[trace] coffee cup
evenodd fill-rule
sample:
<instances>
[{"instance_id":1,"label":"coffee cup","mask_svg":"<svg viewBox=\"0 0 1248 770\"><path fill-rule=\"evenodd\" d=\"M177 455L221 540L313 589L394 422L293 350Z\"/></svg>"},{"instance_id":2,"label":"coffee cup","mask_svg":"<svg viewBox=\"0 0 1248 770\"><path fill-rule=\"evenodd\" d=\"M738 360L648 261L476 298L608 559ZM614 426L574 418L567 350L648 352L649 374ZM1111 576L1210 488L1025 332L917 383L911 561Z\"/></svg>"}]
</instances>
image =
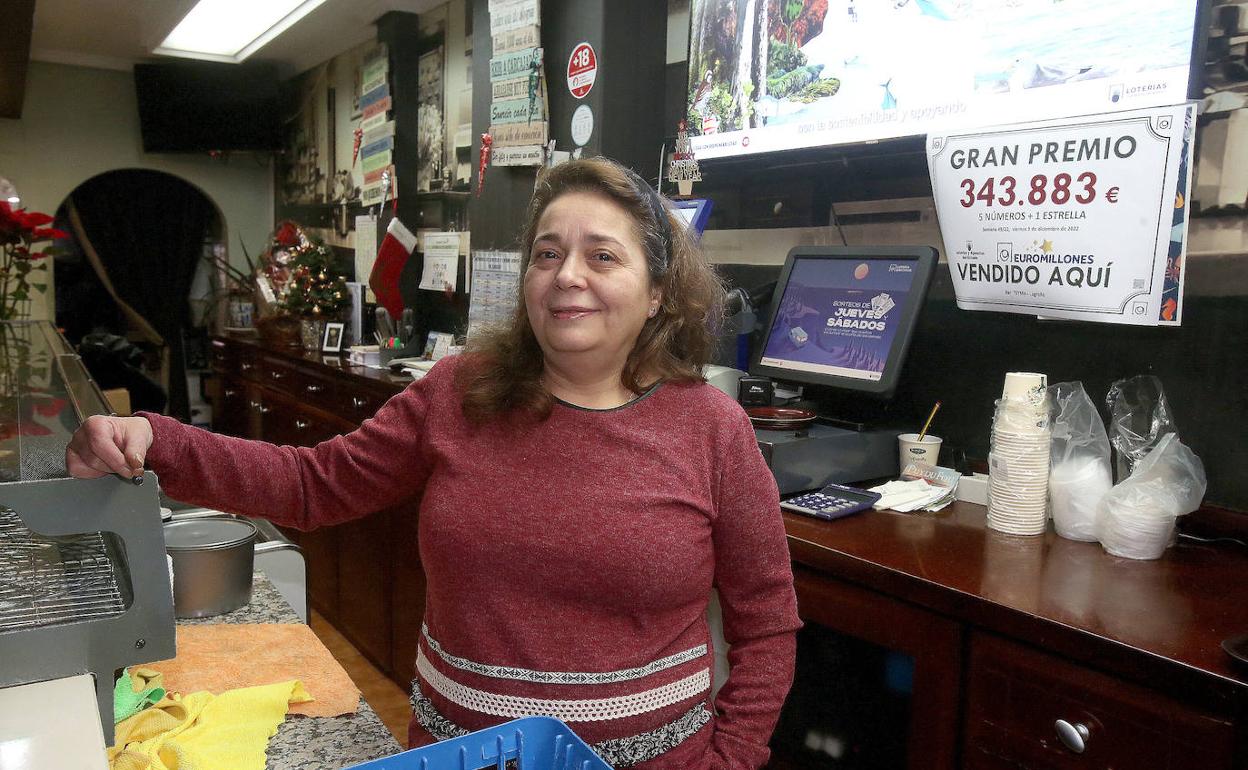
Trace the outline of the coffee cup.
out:
<instances>
[{"instance_id":1,"label":"coffee cup","mask_svg":"<svg viewBox=\"0 0 1248 770\"><path fill-rule=\"evenodd\" d=\"M1034 398L1047 387L1047 375L1042 373L1018 372L1008 372L1005 376L1003 391L1003 398Z\"/></svg>"},{"instance_id":2,"label":"coffee cup","mask_svg":"<svg viewBox=\"0 0 1248 770\"><path fill-rule=\"evenodd\" d=\"M898 434L899 452L899 471L904 471L909 464L916 462L923 462L936 467L942 438L930 434L924 435L921 440L919 434L913 433Z\"/></svg>"}]
</instances>

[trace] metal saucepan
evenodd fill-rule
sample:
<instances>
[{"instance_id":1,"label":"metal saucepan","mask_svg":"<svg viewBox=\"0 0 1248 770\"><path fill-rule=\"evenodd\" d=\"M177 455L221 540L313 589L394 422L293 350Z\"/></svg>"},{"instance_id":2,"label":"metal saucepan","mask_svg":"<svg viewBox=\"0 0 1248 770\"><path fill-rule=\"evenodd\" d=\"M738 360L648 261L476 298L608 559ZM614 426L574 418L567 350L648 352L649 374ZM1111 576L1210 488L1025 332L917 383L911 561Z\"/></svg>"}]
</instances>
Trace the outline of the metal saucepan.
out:
<instances>
[{"instance_id":1,"label":"metal saucepan","mask_svg":"<svg viewBox=\"0 0 1248 770\"><path fill-rule=\"evenodd\" d=\"M242 607L250 602L254 561L254 545L258 531L254 524L240 517L205 517L171 521L164 524L166 550L173 562L174 582L174 613L176 617L193 618L222 614Z\"/></svg>"}]
</instances>

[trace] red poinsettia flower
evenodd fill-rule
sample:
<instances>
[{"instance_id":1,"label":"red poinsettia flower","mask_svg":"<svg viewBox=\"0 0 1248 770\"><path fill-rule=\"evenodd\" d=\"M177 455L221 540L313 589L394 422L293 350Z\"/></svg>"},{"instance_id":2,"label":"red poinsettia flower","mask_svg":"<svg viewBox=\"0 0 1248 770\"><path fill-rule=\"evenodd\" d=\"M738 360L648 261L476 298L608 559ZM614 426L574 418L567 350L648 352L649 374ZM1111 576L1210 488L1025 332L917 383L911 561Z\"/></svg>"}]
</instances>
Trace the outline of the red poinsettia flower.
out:
<instances>
[{"instance_id":1,"label":"red poinsettia flower","mask_svg":"<svg viewBox=\"0 0 1248 770\"><path fill-rule=\"evenodd\" d=\"M68 237L68 234L61 230L54 228L36 228L32 234L32 240L38 241L52 239L63 239Z\"/></svg>"},{"instance_id":2,"label":"red poinsettia flower","mask_svg":"<svg viewBox=\"0 0 1248 770\"><path fill-rule=\"evenodd\" d=\"M27 212L23 209L19 209L18 214L20 215L27 230L33 231L34 229L50 223L54 221L53 217L47 214L38 212Z\"/></svg>"},{"instance_id":3,"label":"red poinsettia flower","mask_svg":"<svg viewBox=\"0 0 1248 770\"><path fill-rule=\"evenodd\" d=\"M0 200L0 243L16 242L22 229L22 222L18 215L6 200Z\"/></svg>"},{"instance_id":4,"label":"red poinsettia flower","mask_svg":"<svg viewBox=\"0 0 1248 770\"><path fill-rule=\"evenodd\" d=\"M0 319L11 320L21 316L24 303L29 303L33 290L46 291L46 284L31 279L34 270L46 270L46 265L32 263L50 256L56 249L51 247L39 252L31 252L33 243L68 237L62 230L46 226L55 220L48 214L13 208L7 201L0 201Z\"/></svg>"},{"instance_id":5,"label":"red poinsettia flower","mask_svg":"<svg viewBox=\"0 0 1248 770\"><path fill-rule=\"evenodd\" d=\"M299 231L297 225L289 221L284 221L279 227L274 236L274 242L280 246L288 247L299 244Z\"/></svg>"}]
</instances>

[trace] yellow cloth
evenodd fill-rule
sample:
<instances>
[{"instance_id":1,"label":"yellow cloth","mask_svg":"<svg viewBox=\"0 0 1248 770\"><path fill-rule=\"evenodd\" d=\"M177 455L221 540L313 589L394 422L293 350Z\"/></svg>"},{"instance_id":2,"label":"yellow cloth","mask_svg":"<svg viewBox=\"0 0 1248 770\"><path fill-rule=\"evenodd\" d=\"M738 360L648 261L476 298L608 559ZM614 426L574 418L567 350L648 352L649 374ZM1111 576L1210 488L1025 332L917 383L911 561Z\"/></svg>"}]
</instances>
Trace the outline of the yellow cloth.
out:
<instances>
[{"instance_id":1,"label":"yellow cloth","mask_svg":"<svg viewBox=\"0 0 1248 770\"><path fill-rule=\"evenodd\" d=\"M286 715L289 704L313 700L298 680L285 682L226 691L217 696L207 692L168 695L158 703L117 724L114 747L107 750L111 770L264 770L267 744Z\"/></svg>"}]
</instances>

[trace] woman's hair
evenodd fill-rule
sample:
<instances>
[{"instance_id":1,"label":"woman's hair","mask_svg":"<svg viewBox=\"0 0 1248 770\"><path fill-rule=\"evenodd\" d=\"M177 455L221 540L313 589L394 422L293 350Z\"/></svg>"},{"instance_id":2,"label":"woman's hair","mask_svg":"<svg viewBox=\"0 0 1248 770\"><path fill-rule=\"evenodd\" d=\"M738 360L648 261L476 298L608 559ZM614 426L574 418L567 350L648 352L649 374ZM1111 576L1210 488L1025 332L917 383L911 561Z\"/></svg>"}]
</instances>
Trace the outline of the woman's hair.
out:
<instances>
[{"instance_id":1,"label":"woman's hair","mask_svg":"<svg viewBox=\"0 0 1248 770\"><path fill-rule=\"evenodd\" d=\"M661 304L656 315L646 321L620 375L622 386L639 394L656 379L680 382L702 381L701 368L710 360L723 316L724 287L683 223L640 178L621 165L604 157L566 162L539 174L520 244L527 269L539 221L547 207L562 194L588 191L605 195L629 213L637 226L637 234L646 252L648 272L655 287L661 290ZM498 416L528 412L541 419L549 415L554 400L541 384L543 353L529 323L522 279L516 311L509 325L484 330L472 339L458 377L464 415L473 423L480 424ZM656 204L668 221L666 229L656 218ZM664 240L670 235L670 254Z\"/></svg>"}]
</instances>

